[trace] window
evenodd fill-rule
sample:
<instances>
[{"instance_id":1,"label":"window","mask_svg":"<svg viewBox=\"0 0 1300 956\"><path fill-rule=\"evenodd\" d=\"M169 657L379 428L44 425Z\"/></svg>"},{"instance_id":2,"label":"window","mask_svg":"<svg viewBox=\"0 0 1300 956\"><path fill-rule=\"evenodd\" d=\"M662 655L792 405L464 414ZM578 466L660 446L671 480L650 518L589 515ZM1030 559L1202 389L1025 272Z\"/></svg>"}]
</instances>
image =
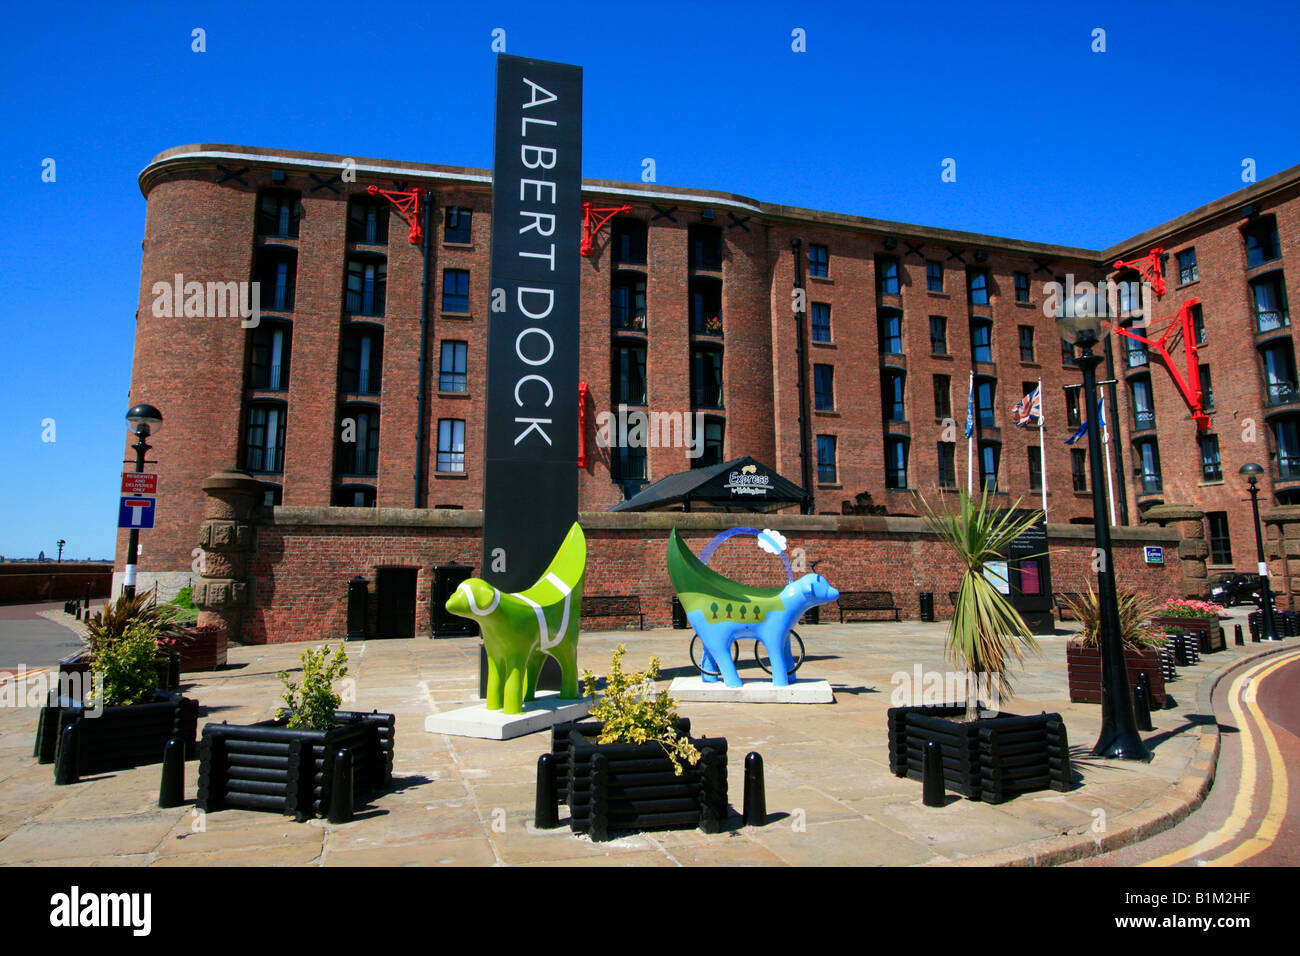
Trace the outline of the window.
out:
<instances>
[{"instance_id":1,"label":"window","mask_svg":"<svg viewBox=\"0 0 1300 956\"><path fill-rule=\"evenodd\" d=\"M713 271L720 271L722 267L722 232L719 227L700 225L689 226L688 235L691 268Z\"/></svg>"},{"instance_id":2,"label":"window","mask_svg":"<svg viewBox=\"0 0 1300 956\"><path fill-rule=\"evenodd\" d=\"M723 355L720 349L697 348L692 350L692 398L694 406L698 408L721 408L723 404Z\"/></svg>"},{"instance_id":3,"label":"window","mask_svg":"<svg viewBox=\"0 0 1300 956\"><path fill-rule=\"evenodd\" d=\"M1148 365L1150 361L1146 344L1125 336L1121 336L1125 351L1126 363L1129 368L1134 368Z\"/></svg>"},{"instance_id":4,"label":"window","mask_svg":"<svg viewBox=\"0 0 1300 956\"><path fill-rule=\"evenodd\" d=\"M815 410L833 410L835 406L834 401L834 370L832 366L824 364L817 364L813 365L815 399L814 406Z\"/></svg>"},{"instance_id":5,"label":"window","mask_svg":"<svg viewBox=\"0 0 1300 956\"><path fill-rule=\"evenodd\" d=\"M611 396L615 404L636 405L647 405L646 366L646 347L642 344L615 344L613 348L612 361L612 381Z\"/></svg>"},{"instance_id":6,"label":"window","mask_svg":"<svg viewBox=\"0 0 1300 956\"><path fill-rule=\"evenodd\" d=\"M1226 512L1208 512L1206 516L1209 528L1210 564L1232 566L1231 542Z\"/></svg>"},{"instance_id":7,"label":"window","mask_svg":"<svg viewBox=\"0 0 1300 956\"><path fill-rule=\"evenodd\" d=\"M375 487L360 485L342 485L334 489L331 500L332 507L375 507Z\"/></svg>"},{"instance_id":8,"label":"window","mask_svg":"<svg viewBox=\"0 0 1300 956\"><path fill-rule=\"evenodd\" d=\"M969 270L968 277L969 300L971 305L989 305L989 293L988 272L984 269Z\"/></svg>"},{"instance_id":9,"label":"window","mask_svg":"<svg viewBox=\"0 0 1300 956\"><path fill-rule=\"evenodd\" d=\"M448 473L463 473L465 469L465 420L449 419L440 419L438 425L438 445L436 471Z\"/></svg>"},{"instance_id":10,"label":"window","mask_svg":"<svg viewBox=\"0 0 1300 956\"><path fill-rule=\"evenodd\" d=\"M439 390L445 392L458 392L462 393L467 391L467 343L463 341L445 340L441 343Z\"/></svg>"},{"instance_id":11,"label":"window","mask_svg":"<svg viewBox=\"0 0 1300 956\"><path fill-rule=\"evenodd\" d=\"M302 210L299 193L285 190L266 190L261 193L258 199L256 230L258 236L285 238L298 238L300 222Z\"/></svg>"},{"instance_id":12,"label":"window","mask_svg":"<svg viewBox=\"0 0 1300 956\"><path fill-rule=\"evenodd\" d=\"M996 380L987 378L976 378L976 419L980 427L996 427L994 408Z\"/></svg>"},{"instance_id":13,"label":"window","mask_svg":"<svg viewBox=\"0 0 1300 956\"><path fill-rule=\"evenodd\" d=\"M281 485L266 482L262 482L263 495L262 502L263 507L269 508L282 505L283 500L283 490Z\"/></svg>"},{"instance_id":14,"label":"window","mask_svg":"<svg viewBox=\"0 0 1300 956\"><path fill-rule=\"evenodd\" d=\"M266 311L293 312L296 277L296 250L280 247L262 247L257 250L255 256L254 278L260 285L260 309Z\"/></svg>"},{"instance_id":15,"label":"window","mask_svg":"<svg viewBox=\"0 0 1300 956\"><path fill-rule=\"evenodd\" d=\"M1081 416L1081 389L1075 388L1065 390L1067 413L1067 424L1069 427L1076 428L1081 425L1082 421Z\"/></svg>"},{"instance_id":16,"label":"window","mask_svg":"<svg viewBox=\"0 0 1300 956\"><path fill-rule=\"evenodd\" d=\"M1297 401L1297 380L1293 346L1288 340L1271 344L1261 350L1264 359L1267 394L1267 405L1273 406Z\"/></svg>"},{"instance_id":17,"label":"window","mask_svg":"<svg viewBox=\"0 0 1300 956\"><path fill-rule=\"evenodd\" d=\"M942 419L951 418L952 414L950 376L944 375L933 375L934 406L936 418Z\"/></svg>"},{"instance_id":18,"label":"window","mask_svg":"<svg viewBox=\"0 0 1300 956\"><path fill-rule=\"evenodd\" d=\"M902 312L893 308L880 310L878 319L880 348L881 353L898 354L903 353L902 332Z\"/></svg>"},{"instance_id":19,"label":"window","mask_svg":"<svg viewBox=\"0 0 1300 956\"><path fill-rule=\"evenodd\" d=\"M808 253L809 259L808 267L810 276L817 277L828 277L829 254L827 245L810 244Z\"/></svg>"},{"instance_id":20,"label":"window","mask_svg":"<svg viewBox=\"0 0 1300 956\"><path fill-rule=\"evenodd\" d=\"M689 284L690 292L691 330L697 334L723 335L722 317L722 282L714 277L692 277Z\"/></svg>"},{"instance_id":21,"label":"window","mask_svg":"<svg viewBox=\"0 0 1300 956\"><path fill-rule=\"evenodd\" d=\"M971 319L971 335L973 358L974 362L993 363L993 355L991 345L992 322L984 319Z\"/></svg>"},{"instance_id":22,"label":"window","mask_svg":"<svg viewBox=\"0 0 1300 956\"><path fill-rule=\"evenodd\" d=\"M941 488L956 488L955 460L955 443L949 442L941 442L937 444L938 458L938 480Z\"/></svg>"},{"instance_id":23,"label":"window","mask_svg":"<svg viewBox=\"0 0 1300 956\"><path fill-rule=\"evenodd\" d=\"M1142 494L1153 494L1162 492L1162 482L1158 446L1155 439L1145 439L1136 443L1138 458L1139 489Z\"/></svg>"},{"instance_id":24,"label":"window","mask_svg":"<svg viewBox=\"0 0 1300 956\"><path fill-rule=\"evenodd\" d=\"M1191 309L1191 314L1194 333L1197 345L1204 345L1206 341L1206 335L1203 317L1202 304L1196 304Z\"/></svg>"},{"instance_id":25,"label":"window","mask_svg":"<svg viewBox=\"0 0 1300 956\"><path fill-rule=\"evenodd\" d=\"M254 404L249 408L245 440L245 468L251 472L282 473L283 461L285 438L285 407L281 404Z\"/></svg>"},{"instance_id":26,"label":"window","mask_svg":"<svg viewBox=\"0 0 1300 956\"><path fill-rule=\"evenodd\" d=\"M366 198L354 198L349 203L346 236L347 242L380 245L386 245L388 241L388 229L390 215L388 201Z\"/></svg>"},{"instance_id":27,"label":"window","mask_svg":"<svg viewBox=\"0 0 1300 956\"><path fill-rule=\"evenodd\" d=\"M1075 363L1075 346L1069 341L1062 337L1061 342L1062 366L1073 366Z\"/></svg>"},{"instance_id":28,"label":"window","mask_svg":"<svg viewBox=\"0 0 1300 956\"><path fill-rule=\"evenodd\" d=\"M929 320L931 349L932 353L942 355L947 353L946 330L946 318L941 316L931 316Z\"/></svg>"},{"instance_id":29,"label":"window","mask_svg":"<svg viewBox=\"0 0 1300 956\"><path fill-rule=\"evenodd\" d=\"M341 415L336 463L337 473L346 475L372 476L377 474L379 434L379 410L354 406L344 406Z\"/></svg>"},{"instance_id":30,"label":"window","mask_svg":"<svg viewBox=\"0 0 1300 956\"><path fill-rule=\"evenodd\" d=\"M1283 480L1300 479L1300 420L1294 417L1286 417L1272 423L1272 428L1278 463L1278 477Z\"/></svg>"},{"instance_id":31,"label":"window","mask_svg":"<svg viewBox=\"0 0 1300 956\"><path fill-rule=\"evenodd\" d=\"M1201 455L1202 479L1208 482L1221 481L1223 477L1218 437L1212 433L1198 437Z\"/></svg>"},{"instance_id":32,"label":"window","mask_svg":"<svg viewBox=\"0 0 1300 956\"><path fill-rule=\"evenodd\" d=\"M832 342L832 336L830 320L831 308L829 304L813 302L811 306L811 319L812 341L817 342Z\"/></svg>"},{"instance_id":33,"label":"window","mask_svg":"<svg viewBox=\"0 0 1300 956\"><path fill-rule=\"evenodd\" d=\"M837 482L836 448L837 442L836 436L828 435L818 435L816 439L817 445L817 467L819 483L828 484L833 484Z\"/></svg>"},{"instance_id":34,"label":"window","mask_svg":"<svg viewBox=\"0 0 1300 956\"><path fill-rule=\"evenodd\" d=\"M647 327L646 298L646 277L643 273L620 271L614 273L611 290L611 324L614 329L630 329L644 332Z\"/></svg>"},{"instance_id":35,"label":"window","mask_svg":"<svg viewBox=\"0 0 1300 956\"><path fill-rule=\"evenodd\" d=\"M1272 273L1267 276L1251 281L1251 286L1258 332L1265 332L1289 326L1289 314L1284 290L1279 273Z\"/></svg>"},{"instance_id":36,"label":"window","mask_svg":"<svg viewBox=\"0 0 1300 956\"><path fill-rule=\"evenodd\" d=\"M342 351L340 365L340 390L346 394L365 394L376 395L380 393L382 380L383 331L375 327L362 325L354 327L345 327L341 342Z\"/></svg>"},{"instance_id":37,"label":"window","mask_svg":"<svg viewBox=\"0 0 1300 956\"><path fill-rule=\"evenodd\" d=\"M1141 309L1142 304L1141 297L1142 284L1140 275L1134 270L1127 269L1122 271L1116 281L1117 301L1117 306L1121 315L1130 315ZM1143 317L1150 322L1152 316Z\"/></svg>"},{"instance_id":38,"label":"window","mask_svg":"<svg viewBox=\"0 0 1300 956\"><path fill-rule=\"evenodd\" d=\"M1130 383L1131 396L1135 430L1146 430L1155 428L1156 424L1150 378L1144 375L1134 378Z\"/></svg>"},{"instance_id":39,"label":"window","mask_svg":"<svg viewBox=\"0 0 1300 956\"><path fill-rule=\"evenodd\" d=\"M443 286L442 311L448 313L469 314L469 272L464 270L444 269Z\"/></svg>"},{"instance_id":40,"label":"window","mask_svg":"<svg viewBox=\"0 0 1300 956\"><path fill-rule=\"evenodd\" d=\"M998 489L998 469L1000 454L1000 444L992 442L981 442L979 449L980 481L982 489L995 493Z\"/></svg>"},{"instance_id":41,"label":"window","mask_svg":"<svg viewBox=\"0 0 1300 956\"><path fill-rule=\"evenodd\" d=\"M1207 411L1213 410L1214 404L1213 388L1210 367L1206 364L1200 364L1198 367L1202 396L1202 408Z\"/></svg>"},{"instance_id":42,"label":"window","mask_svg":"<svg viewBox=\"0 0 1300 956\"><path fill-rule=\"evenodd\" d=\"M640 444L635 445L625 444L611 448L611 478L615 481L623 484L625 498L631 498L648 478L648 455L646 447Z\"/></svg>"},{"instance_id":43,"label":"window","mask_svg":"<svg viewBox=\"0 0 1300 956\"><path fill-rule=\"evenodd\" d=\"M386 260L375 257L359 257L348 259L346 267L346 285L344 311L354 314L380 316L384 315L386 300Z\"/></svg>"},{"instance_id":44,"label":"window","mask_svg":"<svg viewBox=\"0 0 1300 956\"><path fill-rule=\"evenodd\" d=\"M1088 491L1088 478L1087 455L1086 449L1071 449L1070 455L1071 459L1071 470L1073 490L1080 493Z\"/></svg>"},{"instance_id":45,"label":"window","mask_svg":"<svg viewBox=\"0 0 1300 956\"><path fill-rule=\"evenodd\" d=\"M277 391L289 388L289 373L292 329L288 324L275 322L261 322L257 327L251 330L250 359L248 387L254 389Z\"/></svg>"},{"instance_id":46,"label":"window","mask_svg":"<svg viewBox=\"0 0 1300 956\"><path fill-rule=\"evenodd\" d=\"M897 257L887 256L876 257L876 282L878 295L890 295L895 296L899 295L899 265Z\"/></svg>"},{"instance_id":47,"label":"window","mask_svg":"<svg viewBox=\"0 0 1300 956\"><path fill-rule=\"evenodd\" d=\"M445 210L444 231L444 242L455 244L469 244L472 240L472 210L454 205L449 207Z\"/></svg>"},{"instance_id":48,"label":"window","mask_svg":"<svg viewBox=\"0 0 1300 956\"><path fill-rule=\"evenodd\" d=\"M611 227L611 253L613 261L620 264L644 265L647 261L647 246L648 226L646 222L625 217L619 217L614 220Z\"/></svg>"},{"instance_id":49,"label":"window","mask_svg":"<svg viewBox=\"0 0 1300 956\"><path fill-rule=\"evenodd\" d=\"M1275 218L1271 217L1264 217L1242 230L1245 241L1248 270L1281 257Z\"/></svg>"},{"instance_id":50,"label":"window","mask_svg":"<svg viewBox=\"0 0 1300 956\"><path fill-rule=\"evenodd\" d=\"M1032 326L1018 326L1020 355L1020 360L1025 363L1032 363L1035 361L1034 352L1034 330Z\"/></svg>"},{"instance_id":51,"label":"window","mask_svg":"<svg viewBox=\"0 0 1300 956\"><path fill-rule=\"evenodd\" d=\"M1029 486L1031 491L1042 491L1042 458L1040 446L1029 446L1027 450L1029 477Z\"/></svg>"},{"instance_id":52,"label":"window","mask_svg":"<svg viewBox=\"0 0 1300 956\"><path fill-rule=\"evenodd\" d=\"M1195 248L1191 247L1181 251L1176 254L1177 265L1179 277L1179 285L1197 281L1198 277L1198 272Z\"/></svg>"},{"instance_id":53,"label":"window","mask_svg":"<svg viewBox=\"0 0 1300 956\"><path fill-rule=\"evenodd\" d=\"M906 421L905 406L905 375L897 371L886 371L882 377L882 407L884 420L888 422L899 422Z\"/></svg>"},{"instance_id":54,"label":"window","mask_svg":"<svg viewBox=\"0 0 1300 956\"><path fill-rule=\"evenodd\" d=\"M943 292L944 285L943 274L943 266L941 262L936 260L927 260L926 264L927 282L927 290L930 292Z\"/></svg>"},{"instance_id":55,"label":"window","mask_svg":"<svg viewBox=\"0 0 1300 956\"><path fill-rule=\"evenodd\" d=\"M1030 284L1029 275L1024 272L1014 272L1015 301L1019 303L1028 303L1030 300Z\"/></svg>"},{"instance_id":56,"label":"window","mask_svg":"<svg viewBox=\"0 0 1300 956\"><path fill-rule=\"evenodd\" d=\"M699 457L692 459L692 468L706 467L724 462L725 420L721 418L706 416L704 420L703 450ZM692 442L700 439L693 437Z\"/></svg>"},{"instance_id":57,"label":"window","mask_svg":"<svg viewBox=\"0 0 1300 956\"><path fill-rule=\"evenodd\" d=\"M907 489L907 468L908 446L906 439L894 437L886 439L885 448L885 487L892 489Z\"/></svg>"}]
</instances>

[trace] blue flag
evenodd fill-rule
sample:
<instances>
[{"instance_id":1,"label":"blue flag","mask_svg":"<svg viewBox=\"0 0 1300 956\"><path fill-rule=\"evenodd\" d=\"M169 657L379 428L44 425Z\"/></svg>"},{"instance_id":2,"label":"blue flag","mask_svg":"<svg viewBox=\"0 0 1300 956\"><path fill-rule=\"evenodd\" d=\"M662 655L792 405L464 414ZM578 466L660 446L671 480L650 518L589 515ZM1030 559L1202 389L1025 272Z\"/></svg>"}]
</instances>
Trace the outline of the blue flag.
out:
<instances>
[{"instance_id":1,"label":"blue flag","mask_svg":"<svg viewBox=\"0 0 1300 956\"><path fill-rule=\"evenodd\" d=\"M1088 432L1089 420L1084 420L1074 434L1063 442L1068 445L1073 445ZM1103 428L1105 427L1104 408L1104 397L1098 401L1098 412L1099 420Z\"/></svg>"},{"instance_id":2,"label":"blue flag","mask_svg":"<svg viewBox=\"0 0 1300 956\"><path fill-rule=\"evenodd\" d=\"M973 387L973 378L972 376L970 387L968 394L968 412L965 429L965 437L969 439L973 436L974 418Z\"/></svg>"}]
</instances>

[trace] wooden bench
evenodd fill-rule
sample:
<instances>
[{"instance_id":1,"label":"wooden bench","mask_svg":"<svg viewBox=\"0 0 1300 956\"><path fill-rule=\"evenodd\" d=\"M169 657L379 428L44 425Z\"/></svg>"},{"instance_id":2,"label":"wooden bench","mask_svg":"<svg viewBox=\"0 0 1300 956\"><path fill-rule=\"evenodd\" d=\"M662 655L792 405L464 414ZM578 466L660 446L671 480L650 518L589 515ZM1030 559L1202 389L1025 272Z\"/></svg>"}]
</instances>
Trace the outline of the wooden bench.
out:
<instances>
[{"instance_id":1,"label":"wooden bench","mask_svg":"<svg viewBox=\"0 0 1300 956\"><path fill-rule=\"evenodd\" d=\"M637 617L639 629L644 629L644 615L641 608L640 596L634 595L599 596L585 595L582 601L581 614L583 618L608 617Z\"/></svg>"},{"instance_id":2,"label":"wooden bench","mask_svg":"<svg viewBox=\"0 0 1300 956\"><path fill-rule=\"evenodd\" d=\"M1057 592L1052 596L1058 612L1058 618L1061 620L1066 620L1068 614L1070 619L1075 619L1066 601L1077 602L1082 599L1082 594L1078 592Z\"/></svg>"},{"instance_id":3,"label":"wooden bench","mask_svg":"<svg viewBox=\"0 0 1300 956\"><path fill-rule=\"evenodd\" d=\"M844 623L844 616L846 612L855 612L884 611L893 613L895 621L899 621L900 609L896 606L891 592L883 591L854 591L840 593L837 603L840 611L840 622Z\"/></svg>"}]
</instances>

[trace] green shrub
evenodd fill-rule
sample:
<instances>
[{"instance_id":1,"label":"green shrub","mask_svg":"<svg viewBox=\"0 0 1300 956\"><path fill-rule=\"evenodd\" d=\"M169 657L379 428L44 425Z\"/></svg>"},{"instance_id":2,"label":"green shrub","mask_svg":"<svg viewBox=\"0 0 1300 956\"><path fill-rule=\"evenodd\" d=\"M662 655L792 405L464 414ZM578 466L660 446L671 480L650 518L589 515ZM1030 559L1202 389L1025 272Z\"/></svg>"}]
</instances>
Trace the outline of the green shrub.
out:
<instances>
[{"instance_id":1,"label":"green shrub","mask_svg":"<svg viewBox=\"0 0 1300 956\"><path fill-rule=\"evenodd\" d=\"M286 687L283 699L288 706L277 711L277 719L288 717L287 727L294 729L328 730L336 724L335 712L341 703L341 697L334 689L333 684L347 675L347 658L344 645L340 644L332 656L327 658L328 647L308 648L299 656L302 663L302 681L292 680L288 671L282 671L277 675Z\"/></svg>"},{"instance_id":2,"label":"green shrub","mask_svg":"<svg viewBox=\"0 0 1300 956\"><path fill-rule=\"evenodd\" d=\"M197 610L192 600L193 586L187 586L180 589L176 595L168 604L187 610Z\"/></svg>"},{"instance_id":3,"label":"green shrub","mask_svg":"<svg viewBox=\"0 0 1300 956\"><path fill-rule=\"evenodd\" d=\"M127 624L121 636L117 640L100 642L93 657L94 687L89 696L96 705L123 706L144 702L152 698L158 685L159 650L154 631L147 623L135 621Z\"/></svg>"}]
</instances>

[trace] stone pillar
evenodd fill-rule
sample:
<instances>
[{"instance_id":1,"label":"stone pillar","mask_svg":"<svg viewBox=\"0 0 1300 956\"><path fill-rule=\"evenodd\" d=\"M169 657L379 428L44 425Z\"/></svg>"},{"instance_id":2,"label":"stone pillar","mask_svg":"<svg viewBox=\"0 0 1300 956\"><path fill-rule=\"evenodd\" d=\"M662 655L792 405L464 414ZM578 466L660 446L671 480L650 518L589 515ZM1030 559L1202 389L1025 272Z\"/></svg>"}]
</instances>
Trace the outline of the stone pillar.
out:
<instances>
[{"instance_id":1,"label":"stone pillar","mask_svg":"<svg viewBox=\"0 0 1300 956\"><path fill-rule=\"evenodd\" d=\"M222 625L229 640L238 641L241 634L243 611L253 605L247 579L248 561L255 549L256 535L252 518L264 495L263 484L246 473L238 471L223 471L210 476L200 485L206 496L203 521L199 530L199 547L203 550L200 581L194 586L193 601L200 610L198 625Z\"/></svg>"},{"instance_id":2,"label":"stone pillar","mask_svg":"<svg viewBox=\"0 0 1300 956\"><path fill-rule=\"evenodd\" d=\"M1180 534L1178 554L1182 571L1180 585L1183 598L1206 599L1209 595L1209 588L1207 562L1209 555L1209 547L1205 537L1204 512L1190 506L1169 504L1151 507L1142 513L1141 523L1154 523L1163 527L1172 524Z\"/></svg>"},{"instance_id":3,"label":"stone pillar","mask_svg":"<svg viewBox=\"0 0 1300 956\"><path fill-rule=\"evenodd\" d=\"M1300 593L1300 506L1286 504L1261 513L1265 558L1269 568L1270 586L1274 595L1275 605L1278 609L1293 610L1297 607L1296 595Z\"/></svg>"}]
</instances>

